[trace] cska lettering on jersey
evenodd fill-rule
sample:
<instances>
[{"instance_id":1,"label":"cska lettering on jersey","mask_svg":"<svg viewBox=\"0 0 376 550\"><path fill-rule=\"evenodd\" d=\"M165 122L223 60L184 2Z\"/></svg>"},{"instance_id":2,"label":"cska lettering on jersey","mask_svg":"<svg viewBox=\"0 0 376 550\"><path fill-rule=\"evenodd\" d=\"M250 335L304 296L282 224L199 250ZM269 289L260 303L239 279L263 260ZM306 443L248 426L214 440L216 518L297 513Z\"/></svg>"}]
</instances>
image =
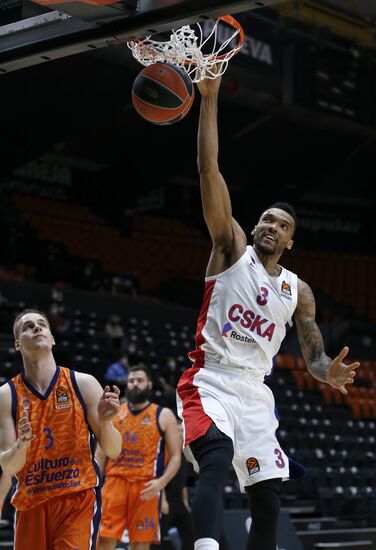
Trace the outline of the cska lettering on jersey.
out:
<instances>
[{"instance_id":1,"label":"cska lettering on jersey","mask_svg":"<svg viewBox=\"0 0 376 550\"><path fill-rule=\"evenodd\" d=\"M244 308L241 304L233 304L228 311L228 317L233 323L239 322L242 327L266 339L270 342L272 339L275 329L275 323L271 322L267 319L249 309Z\"/></svg>"}]
</instances>

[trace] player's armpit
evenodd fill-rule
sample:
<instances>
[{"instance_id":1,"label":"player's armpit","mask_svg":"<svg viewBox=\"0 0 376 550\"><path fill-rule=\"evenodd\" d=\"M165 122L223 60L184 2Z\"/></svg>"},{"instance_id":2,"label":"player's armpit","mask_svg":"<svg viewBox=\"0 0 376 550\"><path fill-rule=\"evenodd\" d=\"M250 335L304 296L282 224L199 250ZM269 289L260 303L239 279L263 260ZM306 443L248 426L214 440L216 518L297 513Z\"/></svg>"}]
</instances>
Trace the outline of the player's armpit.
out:
<instances>
[{"instance_id":1,"label":"player's armpit","mask_svg":"<svg viewBox=\"0 0 376 550\"><path fill-rule=\"evenodd\" d=\"M247 239L245 234L241 227L236 220L232 217L232 226L233 236L231 244L226 243L214 244L208 264L206 272L206 276L212 276L220 274L232 265L243 255L246 250L247 244Z\"/></svg>"}]
</instances>

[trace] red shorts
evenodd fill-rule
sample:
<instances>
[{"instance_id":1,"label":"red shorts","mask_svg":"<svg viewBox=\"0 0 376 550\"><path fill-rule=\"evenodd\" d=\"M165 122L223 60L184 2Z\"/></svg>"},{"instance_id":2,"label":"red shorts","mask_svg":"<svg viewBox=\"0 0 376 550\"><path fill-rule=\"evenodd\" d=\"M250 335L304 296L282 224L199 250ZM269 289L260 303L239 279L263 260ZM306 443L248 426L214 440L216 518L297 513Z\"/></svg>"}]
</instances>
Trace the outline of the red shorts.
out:
<instances>
[{"instance_id":1,"label":"red shorts","mask_svg":"<svg viewBox=\"0 0 376 550\"><path fill-rule=\"evenodd\" d=\"M145 482L130 482L121 477L110 476L106 478L102 491L103 509L100 530L100 538L110 538L120 541L125 528L127 528L130 542L141 542L158 543L160 539L159 516L159 498L158 496L146 501L140 499L140 492L144 488Z\"/></svg>"},{"instance_id":2,"label":"red shorts","mask_svg":"<svg viewBox=\"0 0 376 550\"><path fill-rule=\"evenodd\" d=\"M97 488L82 491L62 496L56 496L39 505L25 511L16 511L15 518L15 550L35 549L42 550L79 550L84 549L94 550L96 546L101 509L100 500L100 492Z\"/></svg>"}]
</instances>

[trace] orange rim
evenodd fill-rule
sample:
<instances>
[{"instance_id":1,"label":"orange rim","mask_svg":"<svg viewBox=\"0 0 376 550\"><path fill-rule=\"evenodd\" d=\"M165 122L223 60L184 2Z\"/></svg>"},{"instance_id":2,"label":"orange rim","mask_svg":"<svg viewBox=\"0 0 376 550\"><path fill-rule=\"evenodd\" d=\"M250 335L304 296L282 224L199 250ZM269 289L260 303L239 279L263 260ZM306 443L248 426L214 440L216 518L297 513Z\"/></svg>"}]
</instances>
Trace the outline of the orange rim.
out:
<instances>
[{"instance_id":1,"label":"orange rim","mask_svg":"<svg viewBox=\"0 0 376 550\"><path fill-rule=\"evenodd\" d=\"M244 31L241 25L235 18L230 15L226 15L224 16L220 16L216 19L223 21L231 26L235 29L239 31L239 38L238 45L232 50L233 54L229 58L237 54L240 50L244 42L245 34L244 36ZM222 60L228 56L230 52L226 54L218 55L213 54L213 59ZM128 42L134 42L139 44L143 44L143 40L135 38ZM185 63L189 64L193 62L187 59Z\"/></svg>"},{"instance_id":2,"label":"orange rim","mask_svg":"<svg viewBox=\"0 0 376 550\"><path fill-rule=\"evenodd\" d=\"M233 27L235 29L239 31L239 38L238 45L233 49L234 51L233 55L236 55L240 50L244 42L245 34L244 36L244 31L240 23L234 18L230 15L224 15L226 16L222 16L218 17L218 20L221 20ZM214 57L219 60L223 60L229 54L224 54L216 57L214 53Z\"/></svg>"}]
</instances>

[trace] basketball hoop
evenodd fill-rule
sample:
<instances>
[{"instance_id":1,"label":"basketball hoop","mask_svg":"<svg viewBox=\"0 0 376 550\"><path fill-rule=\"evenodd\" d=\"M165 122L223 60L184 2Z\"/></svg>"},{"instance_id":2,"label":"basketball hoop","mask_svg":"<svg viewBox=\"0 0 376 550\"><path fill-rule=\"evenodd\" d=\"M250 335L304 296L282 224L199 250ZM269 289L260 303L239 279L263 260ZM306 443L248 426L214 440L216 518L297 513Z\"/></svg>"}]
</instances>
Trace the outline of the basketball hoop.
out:
<instances>
[{"instance_id":1,"label":"basketball hoop","mask_svg":"<svg viewBox=\"0 0 376 550\"><path fill-rule=\"evenodd\" d=\"M155 41L148 36L144 40L134 39L126 43L136 60L145 66L160 62L172 63L183 69L196 84L205 78L214 79L222 75L226 70L230 59L239 52L244 42L244 31L239 22L229 15L219 17L206 37L202 26L208 22L195 24L198 34L189 24L173 31L168 41ZM219 39L219 25L226 29L224 41Z\"/></svg>"}]
</instances>

